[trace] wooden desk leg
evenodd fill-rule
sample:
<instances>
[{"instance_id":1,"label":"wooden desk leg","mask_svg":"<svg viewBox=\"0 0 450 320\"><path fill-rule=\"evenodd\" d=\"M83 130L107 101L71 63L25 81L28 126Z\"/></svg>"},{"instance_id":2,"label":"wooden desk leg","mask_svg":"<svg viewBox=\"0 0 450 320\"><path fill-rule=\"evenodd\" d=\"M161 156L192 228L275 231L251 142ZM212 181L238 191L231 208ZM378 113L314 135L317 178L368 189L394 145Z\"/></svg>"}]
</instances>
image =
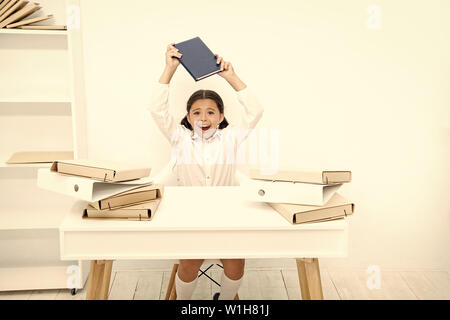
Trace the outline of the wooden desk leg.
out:
<instances>
[{"instance_id":1,"label":"wooden desk leg","mask_svg":"<svg viewBox=\"0 0 450 320\"><path fill-rule=\"evenodd\" d=\"M165 300L169 300L171 296L173 287L175 286L175 279L179 264L174 264L173 267L170 279L165 298Z\"/></svg>"},{"instance_id":2,"label":"wooden desk leg","mask_svg":"<svg viewBox=\"0 0 450 320\"><path fill-rule=\"evenodd\" d=\"M302 299L307 300L323 300L323 295L321 282L319 265L318 258L302 258L300 259L296 259Z\"/></svg>"},{"instance_id":3,"label":"wooden desk leg","mask_svg":"<svg viewBox=\"0 0 450 320\"><path fill-rule=\"evenodd\" d=\"M108 296L111 274L113 260L92 260L91 262L90 273L88 281L88 285L86 299L89 300L107 300Z\"/></svg>"},{"instance_id":4,"label":"wooden desk leg","mask_svg":"<svg viewBox=\"0 0 450 320\"><path fill-rule=\"evenodd\" d=\"M169 300L175 300L177 299L176 286L177 285L173 285L172 288Z\"/></svg>"}]
</instances>

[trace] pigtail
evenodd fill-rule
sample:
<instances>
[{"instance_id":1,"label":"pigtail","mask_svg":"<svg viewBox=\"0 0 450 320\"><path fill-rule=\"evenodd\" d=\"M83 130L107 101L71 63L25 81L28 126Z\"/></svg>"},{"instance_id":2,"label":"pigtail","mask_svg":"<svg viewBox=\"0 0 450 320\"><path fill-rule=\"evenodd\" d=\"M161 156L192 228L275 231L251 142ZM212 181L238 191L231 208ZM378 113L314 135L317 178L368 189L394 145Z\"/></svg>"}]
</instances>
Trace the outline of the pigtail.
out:
<instances>
[{"instance_id":1,"label":"pigtail","mask_svg":"<svg viewBox=\"0 0 450 320\"><path fill-rule=\"evenodd\" d=\"M223 121L219 124L219 129L223 129L227 127L229 124L225 117L224 117Z\"/></svg>"},{"instance_id":2,"label":"pigtail","mask_svg":"<svg viewBox=\"0 0 450 320\"><path fill-rule=\"evenodd\" d=\"M193 130L192 126L191 125L188 121L187 116L186 116L181 120L180 124L186 127L187 129L192 130Z\"/></svg>"}]
</instances>

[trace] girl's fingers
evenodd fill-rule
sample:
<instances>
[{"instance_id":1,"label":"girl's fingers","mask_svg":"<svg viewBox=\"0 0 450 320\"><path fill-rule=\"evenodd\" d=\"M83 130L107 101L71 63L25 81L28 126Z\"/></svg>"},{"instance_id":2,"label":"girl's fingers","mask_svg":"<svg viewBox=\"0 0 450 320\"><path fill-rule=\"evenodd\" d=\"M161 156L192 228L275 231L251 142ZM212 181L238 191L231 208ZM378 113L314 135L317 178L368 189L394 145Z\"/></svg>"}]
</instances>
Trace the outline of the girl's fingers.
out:
<instances>
[{"instance_id":1,"label":"girl's fingers","mask_svg":"<svg viewBox=\"0 0 450 320\"><path fill-rule=\"evenodd\" d=\"M170 50L180 51L178 49L170 45L167 47L167 52L172 51Z\"/></svg>"},{"instance_id":2,"label":"girl's fingers","mask_svg":"<svg viewBox=\"0 0 450 320\"><path fill-rule=\"evenodd\" d=\"M170 50L168 51L169 55L174 56L178 56L182 55L178 50L174 49L175 50Z\"/></svg>"}]
</instances>

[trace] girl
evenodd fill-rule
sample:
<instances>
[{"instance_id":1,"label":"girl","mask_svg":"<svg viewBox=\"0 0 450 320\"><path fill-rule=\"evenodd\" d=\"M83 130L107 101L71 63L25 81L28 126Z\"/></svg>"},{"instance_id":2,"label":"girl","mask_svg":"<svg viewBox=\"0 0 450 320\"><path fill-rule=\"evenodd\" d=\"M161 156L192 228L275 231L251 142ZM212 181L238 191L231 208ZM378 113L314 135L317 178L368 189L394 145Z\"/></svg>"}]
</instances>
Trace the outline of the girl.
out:
<instances>
[{"instance_id":1,"label":"girl","mask_svg":"<svg viewBox=\"0 0 450 320\"><path fill-rule=\"evenodd\" d=\"M171 44L167 46L166 57L166 66L152 93L151 105L149 109L155 122L172 145L172 156L176 159L175 167L178 184L184 186L219 186L234 185L234 178L236 170L236 152L239 145L249 133L249 129L253 129L262 116L263 110L257 100L251 94L246 85L236 74L231 63L225 61L219 55L215 54L221 71L219 75L225 79L233 88L242 107L245 130L232 130L224 116L224 105L222 99L216 92L209 90L199 90L193 93L187 103L187 114L178 126L168 111L169 84L172 77L180 63L178 59L183 55ZM220 259L224 268L222 276L220 293L215 294L214 299L225 300L233 299L238 291L243 277L245 259ZM177 300L190 299L196 286L198 271L204 260L200 259L186 259L180 261L175 280Z\"/></svg>"}]
</instances>

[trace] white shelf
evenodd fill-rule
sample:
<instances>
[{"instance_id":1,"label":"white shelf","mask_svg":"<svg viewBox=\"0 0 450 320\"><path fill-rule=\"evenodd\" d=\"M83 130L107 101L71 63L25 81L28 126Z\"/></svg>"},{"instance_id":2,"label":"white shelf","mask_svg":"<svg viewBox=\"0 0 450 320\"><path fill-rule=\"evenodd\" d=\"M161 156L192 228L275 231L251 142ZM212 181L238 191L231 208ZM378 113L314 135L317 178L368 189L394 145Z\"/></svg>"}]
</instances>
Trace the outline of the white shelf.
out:
<instances>
[{"instance_id":1,"label":"white shelf","mask_svg":"<svg viewBox=\"0 0 450 320\"><path fill-rule=\"evenodd\" d=\"M1 31L0 29L0 34L9 34L30 35L51 35L66 36L68 32L66 31L68 30L35 30L15 29L2 29Z\"/></svg>"},{"instance_id":2,"label":"white shelf","mask_svg":"<svg viewBox=\"0 0 450 320\"><path fill-rule=\"evenodd\" d=\"M74 150L74 157L87 155L86 126L86 104L84 80L84 61L80 29L74 30L53 30L0 29L0 43L7 46L7 50L1 50L3 60L13 62L1 68L0 110L3 115L0 119L0 135L5 136L0 146L0 191L2 195L0 203L0 283L0 290L20 290L65 288L68 276L66 272L69 265L77 265L82 269L83 287L89 270L81 261L62 262L60 258L59 245L59 228L62 220L72 206L72 199L37 188L37 168L50 168L51 163L7 164L6 162L16 149L35 150ZM66 7L71 6L80 7L80 0L42 0L43 14L54 14L54 25L64 25L67 20Z\"/></svg>"},{"instance_id":3,"label":"white shelf","mask_svg":"<svg viewBox=\"0 0 450 320\"><path fill-rule=\"evenodd\" d=\"M5 162L0 162L0 168L49 168L51 167L51 163L42 163L16 164L9 164Z\"/></svg>"},{"instance_id":4,"label":"white shelf","mask_svg":"<svg viewBox=\"0 0 450 320\"><path fill-rule=\"evenodd\" d=\"M33 213L30 216L30 212L26 212L17 210L6 212L2 209L0 212L0 231L25 230L39 230L58 229L64 217L65 212L60 211L56 211L53 209L45 211L42 209L31 212ZM80 216L83 214L80 212Z\"/></svg>"},{"instance_id":5,"label":"white shelf","mask_svg":"<svg viewBox=\"0 0 450 320\"><path fill-rule=\"evenodd\" d=\"M71 99L69 98L62 97L58 98L40 97L30 98L19 98L9 97L11 98L5 97L0 97L0 103L71 103Z\"/></svg>"},{"instance_id":6,"label":"white shelf","mask_svg":"<svg viewBox=\"0 0 450 320\"><path fill-rule=\"evenodd\" d=\"M81 283L74 288L81 289L85 285L88 275L88 267L85 262L83 267L79 261L61 261L58 265L27 267L0 268L0 291L23 290L59 289L67 287L67 283L68 277L72 274L68 274L69 267L75 265L81 267Z\"/></svg>"}]
</instances>

